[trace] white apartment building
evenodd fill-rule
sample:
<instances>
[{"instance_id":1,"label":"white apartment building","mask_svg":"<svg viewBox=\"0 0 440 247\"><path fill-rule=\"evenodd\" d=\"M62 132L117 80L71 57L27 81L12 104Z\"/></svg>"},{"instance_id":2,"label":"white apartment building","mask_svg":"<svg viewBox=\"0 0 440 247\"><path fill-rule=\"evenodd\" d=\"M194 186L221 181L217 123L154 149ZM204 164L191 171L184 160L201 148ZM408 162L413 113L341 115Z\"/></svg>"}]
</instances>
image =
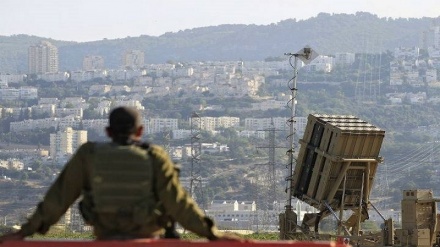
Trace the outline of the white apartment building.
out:
<instances>
[{"instance_id":1,"label":"white apartment building","mask_svg":"<svg viewBox=\"0 0 440 247\"><path fill-rule=\"evenodd\" d=\"M238 131L238 136L243 137L249 138L252 137L263 139L265 139L265 131L258 131L248 130L244 130L242 131Z\"/></svg>"},{"instance_id":2,"label":"white apartment building","mask_svg":"<svg viewBox=\"0 0 440 247\"><path fill-rule=\"evenodd\" d=\"M427 83L437 82L438 78L437 80L437 70L435 69L428 69L427 71L426 69L425 79Z\"/></svg>"},{"instance_id":3,"label":"white apartment building","mask_svg":"<svg viewBox=\"0 0 440 247\"><path fill-rule=\"evenodd\" d=\"M287 130L290 128L289 121L288 123L289 118L283 117L276 117L272 118L245 118L245 130L254 131L260 131L267 130L273 128L280 130ZM301 135L304 133L307 122L307 117L295 117L294 127L297 133ZM247 132L244 132L243 135L248 134Z\"/></svg>"},{"instance_id":4,"label":"white apartment building","mask_svg":"<svg viewBox=\"0 0 440 247\"><path fill-rule=\"evenodd\" d=\"M135 86L131 87L130 97L134 99L139 99L143 100L143 99L148 96L146 95L152 92L152 87L148 86Z\"/></svg>"},{"instance_id":5,"label":"white apartment building","mask_svg":"<svg viewBox=\"0 0 440 247\"><path fill-rule=\"evenodd\" d=\"M93 70L91 71L75 71L70 73L69 75L71 80L77 82L87 81L98 78L106 78L108 75L106 70Z\"/></svg>"},{"instance_id":6,"label":"white apartment building","mask_svg":"<svg viewBox=\"0 0 440 247\"><path fill-rule=\"evenodd\" d=\"M142 76L135 78L134 82L134 86L151 86L153 83L153 77L147 76L143 74L142 75Z\"/></svg>"},{"instance_id":7,"label":"white apartment building","mask_svg":"<svg viewBox=\"0 0 440 247\"><path fill-rule=\"evenodd\" d=\"M25 108L3 108L2 110L5 115L5 116L9 116L15 119L17 119L20 115L22 111Z\"/></svg>"},{"instance_id":8,"label":"white apartment building","mask_svg":"<svg viewBox=\"0 0 440 247\"><path fill-rule=\"evenodd\" d=\"M87 141L87 131L82 130L76 131L69 127L64 130L50 135L50 156L54 159L58 159L64 156L73 154L76 149L81 145Z\"/></svg>"},{"instance_id":9,"label":"white apartment building","mask_svg":"<svg viewBox=\"0 0 440 247\"><path fill-rule=\"evenodd\" d=\"M253 131L260 130L264 130L272 128L283 130L288 128L287 122L288 118L284 117L276 117L272 118L245 118L245 129L248 130L255 130Z\"/></svg>"},{"instance_id":10,"label":"white apartment building","mask_svg":"<svg viewBox=\"0 0 440 247\"><path fill-rule=\"evenodd\" d=\"M193 75L194 73L194 69L192 67L188 68L182 67L184 68L175 68L174 71L173 69L171 74L172 76L183 77L189 77Z\"/></svg>"},{"instance_id":11,"label":"white apartment building","mask_svg":"<svg viewBox=\"0 0 440 247\"><path fill-rule=\"evenodd\" d=\"M131 88L129 86L125 85L113 85L110 90L109 95L116 96L120 96L118 95L125 94L131 92Z\"/></svg>"},{"instance_id":12,"label":"white apartment building","mask_svg":"<svg viewBox=\"0 0 440 247\"><path fill-rule=\"evenodd\" d=\"M46 129L53 128L57 129L58 128L62 129L66 127L72 126L73 127L78 127L80 122L79 119L76 119L72 117L67 117L63 118L53 118L35 119L23 120L25 121L11 122L10 125L10 132L30 131L38 129ZM19 110L18 113L20 112Z\"/></svg>"},{"instance_id":13,"label":"white apartment building","mask_svg":"<svg viewBox=\"0 0 440 247\"><path fill-rule=\"evenodd\" d=\"M55 115L56 104L38 104L36 105L31 106L32 112L35 116L43 116L54 117Z\"/></svg>"},{"instance_id":14,"label":"white apartment building","mask_svg":"<svg viewBox=\"0 0 440 247\"><path fill-rule=\"evenodd\" d=\"M58 71L58 63L59 65L58 56L58 51L57 47L46 41L42 41L41 43L34 45L30 46L28 50L28 69L30 74L43 74L48 72L50 73L54 73Z\"/></svg>"},{"instance_id":15,"label":"white apartment building","mask_svg":"<svg viewBox=\"0 0 440 247\"><path fill-rule=\"evenodd\" d=\"M83 60L83 70L86 71L103 70L104 68L104 60L102 56L90 55L86 56L85 56Z\"/></svg>"},{"instance_id":16,"label":"white apartment building","mask_svg":"<svg viewBox=\"0 0 440 247\"><path fill-rule=\"evenodd\" d=\"M69 127L79 128L80 126L81 119L78 117L70 116L66 116L68 117L59 118L58 123L59 121L58 128L58 129L62 129L61 130L65 129Z\"/></svg>"},{"instance_id":17,"label":"white apartment building","mask_svg":"<svg viewBox=\"0 0 440 247\"><path fill-rule=\"evenodd\" d=\"M3 161L4 160L0 160L0 167L3 167L7 169L12 168L10 169L19 170L23 170L25 165L21 160L14 158L8 158L10 159Z\"/></svg>"},{"instance_id":18,"label":"white apartment building","mask_svg":"<svg viewBox=\"0 0 440 247\"><path fill-rule=\"evenodd\" d=\"M114 108L122 106L127 106L132 107L140 111L144 111L145 109L145 108L140 101L136 100L124 99L117 99L119 100L115 100L112 105L113 107Z\"/></svg>"},{"instance_id":19,"label":"white apartment building","mask_svg":"<svg viewBox=\"0 0 440 247\"><path fill-rule=\"evenodd\" d=\"M111 89L111 85L100 85L97 84L90 86L88 94L90 95L88 96L102 96L108 93Z\"/></svg>"},{"instance_id":20,"label":"white apartment building","mask_svg":"<svg viewBox=\"0 0 440 247\"><path fill-rule=\"evenodd\" d=\"M212 131L216 129L215 118L216 117L201 117L200 120L200 129L205 130L207 130ZM191 122L191 119L190 120Z\"/></svg>"},{"instance_id":21,"label":"white apartment building","mask_svg":"<svg viewBox=\"0 0 440 247\"><path fill-rule=\"evenodd\" d=\"M182 139L186 139L191 137L191 130L179 129L175 129L177 130L172 130L172 139L175 140Z\"/></svg>"},{"instance_id":22,"label":"white apartment building","mask_svg":"<svg viewBox=\"0 0 440 247\"><path fill-rule=\"evenodd\" d=\"M85 119L83 120L82 121L82 128L85 130L93 130L97 132L95 133L102 133L102 135L105 135L104 131L107 126L109 125L108 123L108 119Z\"/></svg>"},{"instance_id":23,"label":"white apartment building","mask_svg":"<svg viewBox=\"0 0 440 247\"><path fill-rule=\"evenodd\" d=\"M316 58L309 64L304 66L304 68L308 71L322 71L328 73L332 71L334 62L334 58L332 57L320 55Z\"/></svg>"},{"instance_id":24,"label":"white apartment building","mask_svg":"<svg viewBox=\"0 0 440 247\"><path fill-rule=\"evenodd\" d=\"M6 101L10 101L19 100L20 98L20 91L19 89L11 88L1 88L0 91L0 100Z\"/></svg>"},{"instance_id":25,"label":"white apartment building","mask_svg":"<svg viewBox=\"0 0 440 247\"><path fill-rule=\"evenodd\" d=\"M153 118L149 120L151 121L150 122L149 126L150 126L149 132L145 132L148 133L159 133L165 131L177 130L178 128L178 119L170 118Z\"/></svg>"},{"instance_id":26,"label":"white apartment building","mask_svg":"<svg viewBox=\"0 0 440 247\"><path fill-rule=\"evenodd\" d=\"M403 85L404 81L403 79L404 75L404 73L400 71L392 70L390 72L390 85L393 86L399 85Z\"/></svg>"},{"instance_id":27,"label":"white apartment building","mask_svg":"<svg viewBox=\"0 0 440 247\"><path fill-rule=\"evenodd\" d=\"M51 73L47 72L49 73L39 74L37 77L37 78L42 80L55 82L56 81L66 81L70 78L70 74L66 72L53 72Z\"/></svg>"},{"instance_id":28,"label":"white apartment building","mask_svg":"<svg viewBox=\"0 0 440 247\"><path fill-rule=\"evenodd\" d=\"M406 83L413 86L419 87L424 85L423 78L422 79L419 75L419 71L417 70L410 70L412 71L408 71L404 74L404 78L406 78Z\"/></svg>"},{"instance_id":29,"label":"white apartment building","mask_svg":"<svg viewBox=\"0 0 440 247\"><path fill-rule=\"evenodd\" d=\"M224 128L239 127L240 123L240 118L236 117L223 116L221 117L217 117L215 120L216 128Z\"/></svg>"},{"instance_id":30,"label":"white apartment building","mask_svg":"<svg viewBox=\"0 0 440 247\"><path fill-rule=\"evenodd\" d=\"M131 69L135 69L142 68L144 65L144 61L145 57L144 56L144 52L139 50L129 50L131 51L126 51L123 56L123 67L126 68Z\"/></svg>"},{"instance_id":31,"label":"white apartment building","mask_svg":"<svg viewBox=\"0 0 440 247\"><path fill-rule=\"evenodd\" d=\"M0 100L6 100L4 101L13 100L24 100L37 99L38 97L38 89L34 87L20 87L19 89L6 87L8 88L0 88Z\"/></svg>"},{"instance_id":32,"label":"white apartment building","mask_svg":"<svg viewBox=\"0 0 440 247\"><path fill-rule=\"evenodd\" d=\"M81 97L66 97L60 101L60 107L63 108L64 108L69 105L71 106L78 107L87 107L88 105L85 99Z\"/></svg>"},{"instance_id":33,"label":"white apartment building","mask_svg":"<svg viewBox=\"0 0 440 247\"><path fill-rule=\"evenodd\" d=\"M19 96L21 100L26 100L37 99L38 97L38 89L34 87L20 87L19 90Z\"/></svg>"},{"instance_id":34,"label":"white apartment building","mask_svg":"<svg viewBox=\"0 0 440 247\"><path fill-rule=\"evenodd\" d=\"M4 81L0 79L0 89L3 88L8 88L8 84L7 81Z\"/></svg>"},{"instance_id":35,"label":"white apartment building","mask_svg":"<svg viewBox=\"0 0 440 247\"><path fill-rule=\"evenodd\" d=\"M334 61L336 65L345 66L347 66L352 65L355 61L355 54L353 53L337 53L336 52Z\"/></svg>"},{"instance_id":36,"label":"white apartment building","mask_svg":"<svg viewBox=\"0 0 440 247\"><path fill-rule=\"evenodd\" d=\"M407 93L406 96L412 104L420 104L425 103L427 99L427 95L426 92L419 92L417 93Z\"/></svg>"},{"instance_id":37,"label":"white apartment building","mask_svg":"<svg viewBox=\"0 0 440 247\"><path fill-rule=\"evenodd\" d=\"M39 104L51 104L58 105L60 101L58 98L39 98L38 103Z\"/></svg>"},{"instance_id":38,"label":"white apartment building","mask_svg":"<svg viewBox=\"0 0 440 247\"><path fill-rule=\"evenodd\" d=\"M55 111L55 117L61 117L72 116L77 117L82 119L83 115L83 109L81 108L56 108Z\"/></svg>"},{"instance_id":39,"label":"white apartment building","mask_svg":"<svg viewBox=\"0 0 440 247\"><path fill-rule=\"evenodd\" d=\"M24 81L24 78L26 78L26 75L22 74L4 74L0 73L0 82L6 83L7 84L20 83Z\"/></svg>"},{"instance_id":40,"label":"white apartment building","mask_svg":"<svg viewBox=\"0 0 440 247\"><path fill-rule=\"evenodd\" d=\"M436 48L430 47L428 49L428 53L430 58L436 59L440 58L440 48Z\"/></svg>"},{"instance_id":41,"label":"white apartment building","mask_svg":"<svg viewBox=\"0 0 440 247\"><path fill-rule=\"evenodd\" d=\"M218 153L227 152L229 151L229 147L228 146L224 144L214 143L201 143L201 152L204 154L211 154Z\"/></svg>"},{"instance_id":42,"label":"white apartment building","mask_svg":"<svg viewBox=\"0 0 440 247\"><path fill-rule=\"evenodd\" d=\"M416 59L418 58L420 54L420 50L419 47L398 47L394 49L394 55L395 59L401 60L402 59Z\"/></svg>"},{"instance_id":43,"label":"white apartment building","mask_svg":"<svg viewBox=\"0 0 440 247\"><path fill-rule=\"evenodd\" d=\"M268 100L265 101L256 103L252 103L252 110L260 110L264 111L272 109L283 109L287 107L287 101ZM284 83L285 84L286 84L285 80Z\"/></svg>"},{"instance_id":44,"label":"white apartment building","mask_svg":"<svg viewBox=\"0 0 440 247\"><path fill-rule=\"evenodd\" d=\"M238 127L240 123L240 119L238 117L234 117L224 116L222 117L201 117L200 120L200 124L201 124L200 128L203 130L213 131L219 128L223 128Z\"/></svg>"}]
</instances>

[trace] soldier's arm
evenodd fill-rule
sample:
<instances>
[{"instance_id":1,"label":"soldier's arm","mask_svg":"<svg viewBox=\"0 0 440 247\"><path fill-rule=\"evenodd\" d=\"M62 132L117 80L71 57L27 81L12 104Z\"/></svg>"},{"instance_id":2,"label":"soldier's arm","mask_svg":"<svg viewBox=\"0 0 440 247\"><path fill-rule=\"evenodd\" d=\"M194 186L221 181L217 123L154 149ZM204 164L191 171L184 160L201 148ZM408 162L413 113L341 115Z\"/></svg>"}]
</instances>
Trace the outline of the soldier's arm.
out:
<instances>
[{"instance_id":1,"label":"soldier's arm","mask_svg":"<svg viewBox=\"0 0 440 247\"><path fill-rule=\"evenodd\" d=\"M43 201L39 203L35 212L22 227L20 231L24 236L29 236L36 232L43 234L47 232L50 226L56 223L59 219L75 201L79 196L85 183L85 168L84 170L86 156L89 152L91 143L86 143L80 147L77 151L65 166L57 178L55 182L51 185L46 194Z\"/></svg>"},{"instance_id":2,"label":"soldier's arm","mask_svg":"<svg viewBox=\"0 0 440 247\"><path fill-rule=\"evenodd\" d=\"M210 219L206 217L202 211L181 185L179 181L177 172L174 168L174 165L167 153L162 148L153 145L151 148L155 170L156 184L155 186L159 199L163 204L167 213L169 214L186 229L191 231L201 236L207 237L209 239L216 239L222 236Z\"/></svg>"}]
</instances>

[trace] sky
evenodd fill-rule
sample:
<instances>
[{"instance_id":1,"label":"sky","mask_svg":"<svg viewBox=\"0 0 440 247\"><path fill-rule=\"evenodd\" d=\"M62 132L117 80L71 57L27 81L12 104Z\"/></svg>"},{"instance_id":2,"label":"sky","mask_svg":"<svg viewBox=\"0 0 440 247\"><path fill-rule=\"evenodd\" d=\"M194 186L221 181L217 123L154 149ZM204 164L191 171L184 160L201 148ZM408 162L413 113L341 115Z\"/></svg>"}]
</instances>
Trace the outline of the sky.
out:
<instances>
[{"instance_id":1,"label":"sky","mask_svg":"<svg viewBox=\"0 0 440 247\"><path fill-rule=\"evenodd\" d=\"M224 24L249 24L266 25L294 18L298 20L303 20L313 17L322 12L333 14L353 14L359 11L369 12L380 17L407 18L440 17L440 0L287 0L0 0L0 35L7 36L18 34L26 34L59 40L83 42L117 38L136 37L143 35L159 36L167 32L172 32L199 27L214 26Z\"/></svg>"}]
</instances>

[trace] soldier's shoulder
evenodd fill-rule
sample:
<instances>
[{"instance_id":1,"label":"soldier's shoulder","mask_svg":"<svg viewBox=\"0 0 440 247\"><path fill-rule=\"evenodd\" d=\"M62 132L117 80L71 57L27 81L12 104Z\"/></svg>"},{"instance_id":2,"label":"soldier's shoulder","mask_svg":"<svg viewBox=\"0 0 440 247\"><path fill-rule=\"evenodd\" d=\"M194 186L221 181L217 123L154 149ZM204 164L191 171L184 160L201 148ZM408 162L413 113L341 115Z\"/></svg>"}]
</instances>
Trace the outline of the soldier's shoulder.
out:
<instances>
[{"instance_id":1,"label":"soldier's shoulder","mask_svg":"<svg viewBox=\"0 0 440 247\"><path fill-rule=\"evenodd\" d=\"M87 142L82 144L79 149L80 152L88 153L92 153L96 152L96 150L104 146L108 146L108 143L100 142L95 142L89 141Z\"/></svg>"},{"instance_id":2,"label":"soldier's shoulder","mask_svg":"<svg viewBox=\"0 0 440 247\"><path fill-rule=\"evenodd\" d=\"M88 142L82 144L79 149L82 150L86 151L90 151L94 149L96 145L96 144L97 143L93 142L88 141Z\"/></svg>"},{"instance_id":3,"label":"soldier's shoulder","mask_svg":"<svg viewBox=\"0 0 440 247\"><path fill-rule=\"evenodd\" d=\"M151 154L156 157L161 158L163 159L167 157L167 153L164 148L158 145L152 144L150 144L149 149Z\"/></svg>"}]
</instances>

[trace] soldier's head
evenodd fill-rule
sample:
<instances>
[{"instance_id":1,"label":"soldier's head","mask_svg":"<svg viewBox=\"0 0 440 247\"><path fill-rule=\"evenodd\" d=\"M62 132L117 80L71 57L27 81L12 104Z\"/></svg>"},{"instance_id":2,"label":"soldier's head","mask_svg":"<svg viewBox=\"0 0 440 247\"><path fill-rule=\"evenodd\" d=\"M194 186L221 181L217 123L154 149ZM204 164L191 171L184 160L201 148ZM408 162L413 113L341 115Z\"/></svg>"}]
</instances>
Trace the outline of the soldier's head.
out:
<instances>
[{"instance_id":1,"label":"soldier's head","mask_svg":"<svg viewBox=\"0 0 440 247\"><path fill-rule=\"evenodd\" d=\"M115 142L123 144L127 143L130 141L140 141L143 131L143 127L141 123L141 117L139 113L135 108L129 107L118 107L112 110L109 116L109 125L106 129L108 136Z\"/></svg>"}]
</instances>

